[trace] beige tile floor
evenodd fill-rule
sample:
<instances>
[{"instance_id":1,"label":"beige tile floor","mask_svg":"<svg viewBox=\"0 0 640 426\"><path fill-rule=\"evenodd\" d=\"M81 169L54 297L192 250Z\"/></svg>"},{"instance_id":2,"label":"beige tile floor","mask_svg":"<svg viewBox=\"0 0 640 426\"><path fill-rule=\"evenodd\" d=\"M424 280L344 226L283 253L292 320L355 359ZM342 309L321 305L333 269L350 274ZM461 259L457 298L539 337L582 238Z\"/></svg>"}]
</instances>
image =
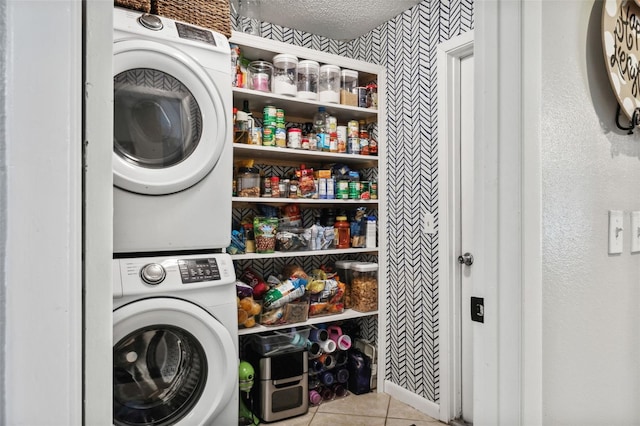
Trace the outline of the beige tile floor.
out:
<instances>
[{"instance_id":1,"label":"beige tile floor","mask_svg":"<svg viewBox=\"0 0 640 426\"><path fill-rule=\"evenodd\" d=\"M317 407L311 407L306 415L268 424L275 426L437 426L445 424L383 393L367 393L369 394L357 395L351 394L343 398L321 404Z\"/></svg>"}]
</instances>

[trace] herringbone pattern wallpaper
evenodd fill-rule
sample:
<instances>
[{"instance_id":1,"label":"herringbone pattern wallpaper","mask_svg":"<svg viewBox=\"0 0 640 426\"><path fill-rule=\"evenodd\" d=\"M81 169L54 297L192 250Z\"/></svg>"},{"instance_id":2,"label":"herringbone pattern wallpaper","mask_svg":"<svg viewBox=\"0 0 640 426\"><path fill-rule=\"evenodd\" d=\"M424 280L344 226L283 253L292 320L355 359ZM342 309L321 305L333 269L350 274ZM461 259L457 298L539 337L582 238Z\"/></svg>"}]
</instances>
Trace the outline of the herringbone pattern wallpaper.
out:
<instances>
[{"instance_id":1,"label":"herringbone pattern wallpaper","mask_svg":"<svg viewBox=\"0 0 640 426\"><path fill-rule=\"evenodd\" d=\"M438 234L425 235L420 231L419 212L430 211L435 214L437 230L438 201L436 57L436 48L438 44L473 28L473 0L425 0L416 6L361 37L346 43L263 22L261 28L263 37L383 65L387 68L387 93L380 96L386 96L387 112L387 189L388 205L394 207L387 212L388 224L385 231L388 244L388 295L386 340L388 352L384 378L422 397L435 402L439 402L439 301ZM376 325L364 325L371 331L375 331Z\"/></svg>"}]
</instances>

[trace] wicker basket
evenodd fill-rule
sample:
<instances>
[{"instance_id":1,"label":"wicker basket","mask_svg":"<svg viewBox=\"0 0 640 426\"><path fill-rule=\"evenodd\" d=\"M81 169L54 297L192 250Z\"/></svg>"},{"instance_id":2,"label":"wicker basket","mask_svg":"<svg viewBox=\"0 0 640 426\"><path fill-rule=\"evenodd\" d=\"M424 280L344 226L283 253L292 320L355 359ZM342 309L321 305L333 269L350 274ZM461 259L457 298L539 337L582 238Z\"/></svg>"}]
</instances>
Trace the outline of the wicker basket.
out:
<instances>
[{"instance_id":1,"label":"wicker basket","mask_svg":"<svg viewBox=\"0 0 640 426\"><path fill-rule=\"evenodd\" d=\"M228 39L231 35L230 8L229 0L151 0L151 13L176 20L207 28L218 32L225 35Z\"/></svg>"},{"instance_id":2,"label":"wicker basket","mask_svg":"<svg viewBox=\"0 0 640 426\"><path fill-rule=\"evenodd\" d=\"M123 7L124 8L136 10L144 12L149 13L151 9L151 0L115 0L114 2L115 6Z\"/></svg>"}]
</instances>

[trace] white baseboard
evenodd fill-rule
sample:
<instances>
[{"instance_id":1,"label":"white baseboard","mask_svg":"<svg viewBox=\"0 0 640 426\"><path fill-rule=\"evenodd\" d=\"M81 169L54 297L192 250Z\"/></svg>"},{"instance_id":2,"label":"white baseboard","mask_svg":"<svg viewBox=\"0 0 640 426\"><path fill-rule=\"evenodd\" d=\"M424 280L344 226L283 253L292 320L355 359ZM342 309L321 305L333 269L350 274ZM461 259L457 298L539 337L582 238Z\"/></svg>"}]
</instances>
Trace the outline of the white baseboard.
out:
<instances>
[{"instance_id":1,"label":"white baseboard","mask_svg":"<svg viewBox=\"0 0 640 426\"><path fill-rule=\"evenodd\" d=\"M440 419L440 405L415 394L389 381L385 380L384 385L384 392L396 399L435 419Z\"/></svg>"}]
</instances>

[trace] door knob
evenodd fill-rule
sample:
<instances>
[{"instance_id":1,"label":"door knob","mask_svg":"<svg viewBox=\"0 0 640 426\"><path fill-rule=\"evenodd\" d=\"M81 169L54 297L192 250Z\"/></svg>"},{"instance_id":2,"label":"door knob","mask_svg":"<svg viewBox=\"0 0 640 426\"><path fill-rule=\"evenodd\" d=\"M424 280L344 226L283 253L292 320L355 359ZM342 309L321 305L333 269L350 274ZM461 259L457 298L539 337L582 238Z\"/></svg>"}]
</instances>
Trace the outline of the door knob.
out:
<instances>
[{"instance_id":1,"label":"door knob","mask_svg":"<svg viewBox=\"0 0 640 426\"><path fill-rule=\"evenodd\" d=\"M462 255L458 256L458 263L468 265L466 266L470 266L474 263L474 258L472 254L467 252Z\"/></svg>"}]
</instances>

